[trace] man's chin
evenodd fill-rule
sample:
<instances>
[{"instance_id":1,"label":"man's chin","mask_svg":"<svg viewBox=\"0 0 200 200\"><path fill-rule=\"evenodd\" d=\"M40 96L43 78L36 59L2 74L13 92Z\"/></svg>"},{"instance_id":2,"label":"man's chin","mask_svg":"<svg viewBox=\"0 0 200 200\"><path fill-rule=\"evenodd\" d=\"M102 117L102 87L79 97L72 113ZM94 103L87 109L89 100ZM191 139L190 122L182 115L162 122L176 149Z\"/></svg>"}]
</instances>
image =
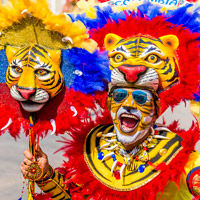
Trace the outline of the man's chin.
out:
<instances>
[{"instance_id":1,"label":"man's chin","mask_svg":"<svg viewBox=\"0 0 200 200\"><path fill-rule=\"evenodd\" d=\"M46 103L39 103L31 102L33 103L24 102L20 102L21 105L23 109L27 112L37 112L41 110L45 104Z\"/></svg>"}]
</instances>

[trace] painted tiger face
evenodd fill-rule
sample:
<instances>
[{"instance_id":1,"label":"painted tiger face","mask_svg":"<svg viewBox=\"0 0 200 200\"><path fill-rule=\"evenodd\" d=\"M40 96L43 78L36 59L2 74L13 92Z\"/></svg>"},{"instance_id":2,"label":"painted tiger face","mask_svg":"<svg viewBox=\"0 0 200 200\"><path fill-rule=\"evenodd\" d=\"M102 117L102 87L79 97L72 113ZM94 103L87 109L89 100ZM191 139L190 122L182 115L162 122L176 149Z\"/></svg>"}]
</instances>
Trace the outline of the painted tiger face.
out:
<instances>
[{"instance_id":1,"label":"painted tiger face","mask_svg":"<svg viewBox=\"0 0 200 200\"><path fill-rule=\"evenodd\" d=\"M148 134L156 115L155 108L154 100L153 96L150 91L146 90L142 90L129 88L116 88L112 93L110 101L111 103L110 110L111 108L111 115L113 120L114 126L118 139L121 143L125 145L129 145L135 143L146 136Z\"/></svg>"},{"instance_id":2,"label":"painted tiger face","mask_svg":"<svg viewBox=\"0 0 200 200\"><path fill-rule=\"evenodd\" d=\"M9 63L6 76L6 83L10 89L10 93L13 98L20 102L23 109L28 112L36 112L40 110L49 100L57 95L62 89L64 85L64 79L60 67L61 51L57 50L48 50L38 45L34 44L32 45L21 49L7 46L6 52Z\"/></svg>"},{"instance_id":3,"label":"painted tiger face","mask_svg":"<svg viewBox=\"0 0 200 200\"><path fill-rule=\"evenodd\" d=\"M105 48L109 51L110 67L112 71L111 82L115 85L120 85L133 84L136 86L143 86L148 87L156 91L161 90L165 90L178 81L178 66L176 57L175 52L179 44L178 38L174 35L168 35L155 39L148 37L142 37L136 36L128 39L124 39L114 34L108 34L105 38Z\"/></svg>"}]
</instances>

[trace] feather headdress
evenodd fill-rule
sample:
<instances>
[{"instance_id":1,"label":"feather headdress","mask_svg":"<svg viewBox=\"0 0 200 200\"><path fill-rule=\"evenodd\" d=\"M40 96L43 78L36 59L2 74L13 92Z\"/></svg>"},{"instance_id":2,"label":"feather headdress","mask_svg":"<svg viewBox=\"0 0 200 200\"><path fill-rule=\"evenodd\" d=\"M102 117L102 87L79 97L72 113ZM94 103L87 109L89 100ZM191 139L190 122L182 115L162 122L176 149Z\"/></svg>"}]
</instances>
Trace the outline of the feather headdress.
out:
<instances>
[{"instance_id":1,"label":"feather headdress","mask_svg":"<svg viewBox=\"0 0 200 200\"><path fill-rule=\"evenodd\" d=\"M37 121L32 129L39 135L46 133L50 130L53 134L63 133L75 124L78 126L81 121L87 120L92 121L91 113L97 113L97 106L101 107L99 99L106 99L106 95L105 90L107 86L106 81L109 81L109 77L108 60L106 54L98 51L96 47L96 42L89 38L85 25L79 21L74 22L68 17L63 14L55 15L49 10L46 0L8 0L5 5L0 4L0 73L0 108L1 112L0 117L0 134L8 130L12 136L16 138L22 129L26 134L30 126L28 118L29 113L23 110L18 102L11 96L8 88L5 83L6 71L9 64L6 49L9 46L17 48L23 48L32 44L36 44L45 49L56 50L60 51L60 67L64 78L65 86L63 90L55 97L48 102L43 109L37 112ZM105 101L103 106L105 106Z\"/></svg>"},{"instance_id":2,"label":"feather headdress","mask_svg":"<svg viewBox=\"0 0 200 200\"><path fill-rule=\"evenodd\" d=\"M194 98L193 94L197 91L198 83L199 47L200 43L199 39L200 35L198 9L190 12L190 5L181 8L173 11L162 12L160 7L147 3L137 7L136 11L131 10L123 12L113 12L112 7L100 8L96 6L96 19L87 18L85 14L77 15L76 17L70 15L74 21L75 20L80 19L90 30L90 35L98 44L103 51L104 49L104 38L109 33L114 33L124 38L129 38L136 35L149 35L154 38L158 38L164 35L171 34L176 35L180 42L180 45L177 51L177 56L180 69L179 74L179 82L167 90L160 92L159 94L161 101L161 108L163 113L169 106L176 106L183 100ZM180 175L184 170L184 165L188 160L189 152L193 151L196 143L199 137L199 130L197 126L193 124L192 128L187 131L178 131L178 134L183 138L182 145L183 149L173 158L173 162L167 166L163 163L159 166L161 171L161 175L145 184L141 187L137 189L129 191L116 191L101 183L90 171L84 158L84 149L83 145L88 133L92 127L88 126L85 130L80 130L78 134L72 134L72 141L66 140L62 143L66 145L61 149L65 152L64 156L70 160L64 164L64 169L62 172L66 171L66 177L73 176L68 182L80 183L79 184L84 187L79 191L72 194L75 199L81 198L85 195L93 199L114 199L118 200L123 198L130 199L142 199L151 200L156 199L158 192L163 191L168 182L172 181L178 184ZM173 129L177 122L173 120L174 124L170 127ZM70 176L67 175L70 170ZM104 123L107 120L103 119Z\"/></svg>"}]
</instances>

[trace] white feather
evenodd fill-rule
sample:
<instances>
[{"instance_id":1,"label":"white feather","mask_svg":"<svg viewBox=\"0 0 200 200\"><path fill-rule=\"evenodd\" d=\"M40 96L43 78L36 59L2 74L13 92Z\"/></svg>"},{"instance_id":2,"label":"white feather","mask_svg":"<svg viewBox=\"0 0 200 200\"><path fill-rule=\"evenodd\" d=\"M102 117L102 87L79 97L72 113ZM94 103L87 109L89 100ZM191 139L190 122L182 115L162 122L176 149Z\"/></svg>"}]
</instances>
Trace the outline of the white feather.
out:
<instances>
[{"instance_id":1,"label":"white feather","mask_svg":"<svg viewBox=\"0 0 200 200\"><path fill-rule=\"evenodd\" d=\"M73 106L70 107L71 111L75 112L74 113L72 117L75 117L78 113L75 107Z\"/></svg>"},{"instance_id":2,"label":"white feather","mask_svg":"<svg viewBox=\"0 0 200 200\"><path fill-rule=\"evenodd\" d=\"M12 121L12 119L10 117L7 123L4 127L1 128L1 131L5 130L7 128L11 125Z\"/></svg>"},{"instance_id":3,"label":"white feather","mask_svg":"<svg viewBox=\"0 0 200 200\"><path fill-rule=\"evenodd\" d=\"M71 37L63 37L62 40L62 42L68 42L69 41L72 45L73 43L73 41Z\"/></svg>"},{"instance_id":4,"label":"white feather","mask_svg":"<svg viewBox=\"0 0 200 200\"><path fill-rule=\"evenodd\" d=\"M54 119L51 119L50 122L52 126L53 130L52 129L51 135L54 135L56 131L56 124Z\"/></svg>"},{"instance_id":5,"label":"white feather","mask_svg":"<svg viewBox=\"0 0 200 200\"><path fill-rule=\"evenodd\" d=\"M156 124L163 124L167 127L175 122L179 123L177 125L177 130L183 130L188 131L192 126L194 121L195 123L196 121L196 120L192 114L190 108L190 103L187 101L181 101L179 104L174 107L173 108L169 106L167 110L156 120Z\"/></svg>"}]
</instances>

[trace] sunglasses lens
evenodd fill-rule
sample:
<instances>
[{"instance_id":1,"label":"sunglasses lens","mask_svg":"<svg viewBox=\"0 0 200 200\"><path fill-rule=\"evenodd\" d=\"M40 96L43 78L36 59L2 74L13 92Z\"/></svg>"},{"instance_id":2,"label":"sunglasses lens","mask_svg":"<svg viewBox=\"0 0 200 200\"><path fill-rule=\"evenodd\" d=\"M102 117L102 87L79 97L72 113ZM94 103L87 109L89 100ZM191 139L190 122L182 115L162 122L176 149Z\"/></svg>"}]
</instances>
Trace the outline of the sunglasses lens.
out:
<instances>
[{"instance_id":1,"label":"sunglasses lens","mask_svg":"<svg viewBox=\"0 0 200 200\"><path fill-rule=\"evenodd\" d=\"M142 105L142 104L146 103L147 99L147 94L145 92L141 91L134 91L132 92L133 98L135 101L137 103Z\"/></svg>"},{"instance_id":2,"label":"sunglasses lens","mask_svg":"<svg viewBox=\"0 0 200 200\"><path fill-rule=\"evenodd\" d=\"M116 103L117 101L117 103L122 101L123 100L127 97L128 93L126 90L122 89L117 89L115 90L114 90L113 94L113 98Z\"/></svg>"}]
</instances>

